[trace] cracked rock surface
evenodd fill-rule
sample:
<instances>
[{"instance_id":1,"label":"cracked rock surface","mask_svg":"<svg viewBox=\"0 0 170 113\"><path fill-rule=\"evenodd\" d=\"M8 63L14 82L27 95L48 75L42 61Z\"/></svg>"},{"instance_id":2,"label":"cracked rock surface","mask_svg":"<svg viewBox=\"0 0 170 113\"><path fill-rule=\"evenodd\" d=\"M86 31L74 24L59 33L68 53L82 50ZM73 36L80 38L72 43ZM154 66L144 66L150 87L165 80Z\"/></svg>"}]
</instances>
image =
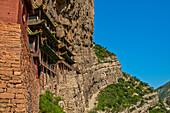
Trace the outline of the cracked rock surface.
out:
<instances>
[{"instance_id":1,"label":"cracked rock surface","mask_svg":"<svg viewBox=\"0 0 170 113\"><path fill-rule=\"evenodd\" d=\"M57 37L64 36L74 45L70 49L76 54L75 58L78 63L73 66L80 68L81 74L76 74L76 72L71 72L66 74L67 83L62 83L62 77L60 77L60 85L58 86L59 94L64 100L64 108L67 113L75 113L88 112L84 110L89 107L89 101L95 93L101 90L101 88L109 84L117 82L118 78L122 76L121 66L116 56L112 56L113 63L107 63L97 64L97 58L95 55L93 46L94 46L93 40L94 24L94 0L33 0L39 5L43 2L43 7L46 11L47 15L50 17L51 21L58 25L57 30Z\"/></svg>"}]
</instances>

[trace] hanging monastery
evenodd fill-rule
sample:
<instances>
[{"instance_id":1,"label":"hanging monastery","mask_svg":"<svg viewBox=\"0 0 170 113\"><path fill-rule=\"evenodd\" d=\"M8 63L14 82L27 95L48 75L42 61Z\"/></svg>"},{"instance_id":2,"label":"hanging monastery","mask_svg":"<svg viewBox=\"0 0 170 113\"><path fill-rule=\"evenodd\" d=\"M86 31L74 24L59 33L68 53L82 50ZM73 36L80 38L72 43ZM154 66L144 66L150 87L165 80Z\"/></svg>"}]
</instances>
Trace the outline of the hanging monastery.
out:
<instances>
[{"instance_id":1,"label":"hanging monastery","mask_svg":"<svg viewBox=\"0 0 170 113\"><path fill-rule=\"evenodd\" d=\"M36 76L38 79L40 87L40 91L48 90L49 88L53 93L57 88L57 84L59 79L58 75L59 72L63 75L64 79L63 79L65 83L66 81L65 74L70 71L77 71L77 73L79 73L78 69L74 68L72 65L77 62L74 59L75 54L71 52L72 51L68 48L73 45L65 38L67 37L57 37L56 34L57 33L56 29L57 25L54 25L48 17L43 9L42 5L38 6L34 3L33 2L34 13L33 15L29 15L28 20L28 24L27 29L29 40L30 50L33 55L34 64L36 71ZM55 85L54 83L55 80ZM47 85L50 84L52 85Z\"/></svg>"},{"instance_id":2,"label":"hanging monastery","mask_svg":"<svg viewBox=\"0 0 170 113\"><path fill-rule=\"evenodd\" d=\"M58 91L59 80L62 76L63 83L68 83L65 74L71 71L76 71L76 73L80 73L79 69L74 66L75 62L75 55L70 48L72 45L66 37L57 37L56 33L58 33L56 29L58 26L54 24L46 14L46 12L43 8L43 5L38 5L30 0L1 0L0 3L1 8L0 9L0 112L28 112L33 113L38 112L39 94L43 93L47 90L49 90L57 95ZM1 107L1 103L3 104Z\"/></svg>"}]
</instances>

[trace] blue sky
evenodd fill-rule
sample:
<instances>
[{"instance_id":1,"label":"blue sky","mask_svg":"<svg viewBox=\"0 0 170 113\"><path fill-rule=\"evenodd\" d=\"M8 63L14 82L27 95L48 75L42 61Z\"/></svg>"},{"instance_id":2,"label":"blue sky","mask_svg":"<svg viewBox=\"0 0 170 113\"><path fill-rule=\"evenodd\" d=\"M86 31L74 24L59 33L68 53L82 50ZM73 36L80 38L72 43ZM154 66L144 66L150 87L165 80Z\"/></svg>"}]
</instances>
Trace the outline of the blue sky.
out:
<instances>
[{"instance_id":1,"label":"blue sky","mask_svg":"<svg viewBox=\"0 0 170 113\"><path fill-rule=\"evenodd\" d=\"M107 0L107 2L100 0L94 0L95 9L94 34L94 42L101 45L105 47L110 51L116 54L122 66L122 70L138 78L143 81L148 83L152 87L156 88L164 84L170 80L170 0Z\"/></svg>"}]
</instances>

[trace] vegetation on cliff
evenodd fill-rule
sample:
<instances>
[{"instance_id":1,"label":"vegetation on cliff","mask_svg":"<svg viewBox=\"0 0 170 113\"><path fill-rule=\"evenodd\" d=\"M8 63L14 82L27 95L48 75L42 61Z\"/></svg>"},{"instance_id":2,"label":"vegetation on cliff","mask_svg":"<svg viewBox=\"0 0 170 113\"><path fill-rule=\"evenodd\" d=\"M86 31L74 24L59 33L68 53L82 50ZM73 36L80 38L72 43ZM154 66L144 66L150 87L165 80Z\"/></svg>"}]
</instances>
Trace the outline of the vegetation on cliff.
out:
<instances>
[{"instance_id":1,"label":"vegetation on cliff","mask_svg":"<svg viewBox=\"0 0 170 113\"><path fill-rule=\"evenodd\" d=\"M149 100L151 100L155 97L151 96L153 95L146 97L144 95L153 93L154 91L155 90L151 87L147 85L149 84L140 81L140 80L135 77L131 77L129 74L125 73L123 73L124 77L128 79L125 82L125 79L121 78L118 81L118 83L109 85L107 87L100 91L99 96L98 94L96 106L90 113L94 113L98 111L113 112L113 113L117 112L121 112L128 108L130 112L131 112L136 109L141 107ZM157 109L150 107L149 111L152 113L155 111L153 110L166 112L167 111L165 107L162 103L159 103L159 107L157 107ZM137 106L134 106L135 105ZM133 106L135 107L132 107Z\"/></svg>"},{"instance_id":2,"label":"vegetation on cliff","mask_svg":"<svg viewBox=\"0 0 170 113\"><path fill-rule=\"evenodd\" d=\"M155 106L151 107L149 107L149 113L170 113L170 111L167 110L162 100L159 100L159 101Z\"/></svg>"},{"instance_id":3,"label":"vegetation on cliff","mask_svg":"<svg viewBox=\"0 0 170 113\"><path fill-rule=\"evenodd\" d=\"M112 60L105 59L112 56L116 56L114 55L116 54L112 53L105 48L100 45L96 44L95 44L94 48L95 50L95 54L98 58L98 63L101 63L112 62Z\"/></svg>"},{"instance_id":4,"label":"vegetation on cliff","mask_svg":"<svg viewBox=\"0 0 170 113\"><path fill-rule=\"evenodd\" d=\"M164 85L156 89L157 93L158 93L159 99L164 100L164 98L168 98L166 97L170 96L170 82L169 82Z\"/></svg>"},{"instance_id":5,"label":"vegetation on cliff","mask_svg":"<svg viewBox=\"0 0 170 113\"><path fill-rule=\"evenodd\" d=\"M59 106L59 101L61 101L63 100L59 97L54 97L54 94L49 91L46 91L45 94L41 94L40 96L39 109L39 113L66 113L62 111L64 110Z\"/></svg>"}]
</instances>

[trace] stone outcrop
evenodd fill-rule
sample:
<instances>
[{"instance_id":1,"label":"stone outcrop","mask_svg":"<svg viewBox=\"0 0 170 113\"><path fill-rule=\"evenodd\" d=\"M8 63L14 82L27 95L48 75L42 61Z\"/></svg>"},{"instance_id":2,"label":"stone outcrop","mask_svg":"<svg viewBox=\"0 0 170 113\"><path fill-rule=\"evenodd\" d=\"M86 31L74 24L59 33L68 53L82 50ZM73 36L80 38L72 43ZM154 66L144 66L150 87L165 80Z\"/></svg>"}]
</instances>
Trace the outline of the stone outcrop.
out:
<instances>
[{"instance_id":1,"label":"stone outcrop","mask_svg":"<svg viewBox=\"0 0 170 113\"><path fill-rule=\"evenodd\" d=\"M69 73L66 75L67 81L67 83L65 84L61 83L62 79L60 79L59 96L61 96L65 101L65 110L68 112L85 112L85 108L87 108L88 110L89 105L89 101L95 93L96 93L102 89L100 88L102 88L112 83L116 83L119 77L121 77L121 72L120 68L114 65L108 63L104 63L106 64L94 65L90 68L90 67L85 70L84 69L84 73L78 75L74 72Z\"/></svg>"},{"instance_id":2,"label":"stone outcrop","mask_svg":"<svg viewBox=\"0 0 170 113\"><path fill-rule=\"evenodd\" d=\"M0 22L0 112L37 112L38 110L38 95L36 86L37 86L35 81L36 79L34 75L34 70L32 64L31 56L24 40L23 39L21 31L20 26L19 24L15 24Z\"/></svg>"}]
</instances>

